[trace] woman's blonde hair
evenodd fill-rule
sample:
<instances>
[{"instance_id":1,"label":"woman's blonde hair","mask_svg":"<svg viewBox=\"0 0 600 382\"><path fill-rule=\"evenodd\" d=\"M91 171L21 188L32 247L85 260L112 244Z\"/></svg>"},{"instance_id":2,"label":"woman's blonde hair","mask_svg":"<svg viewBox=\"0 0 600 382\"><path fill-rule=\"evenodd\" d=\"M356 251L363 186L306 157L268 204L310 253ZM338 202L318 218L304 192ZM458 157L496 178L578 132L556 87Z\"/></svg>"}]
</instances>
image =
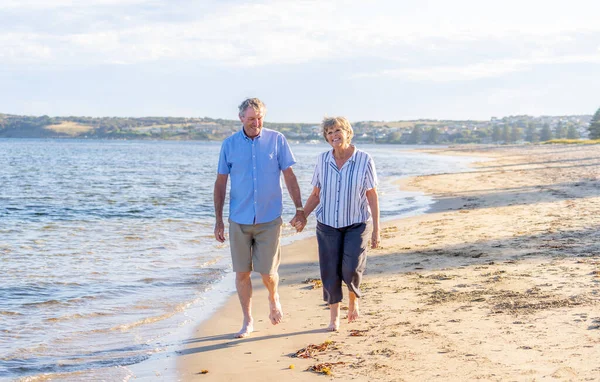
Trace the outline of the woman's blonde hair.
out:
<instances>
[{"instance_id":1,"label":"woman's blonde hair","mask_svg":"<svg viewBox=\"0 0 600 382\"><path fill-rule=\"evenodd\" d=\"M325 117L321 124L322 130L322 134L327 142L327 131L331 128L338 127L347 133L349 141L353 138L354 134L352 127L349 121L344 117Z\"/></svg>"}]
</instances>

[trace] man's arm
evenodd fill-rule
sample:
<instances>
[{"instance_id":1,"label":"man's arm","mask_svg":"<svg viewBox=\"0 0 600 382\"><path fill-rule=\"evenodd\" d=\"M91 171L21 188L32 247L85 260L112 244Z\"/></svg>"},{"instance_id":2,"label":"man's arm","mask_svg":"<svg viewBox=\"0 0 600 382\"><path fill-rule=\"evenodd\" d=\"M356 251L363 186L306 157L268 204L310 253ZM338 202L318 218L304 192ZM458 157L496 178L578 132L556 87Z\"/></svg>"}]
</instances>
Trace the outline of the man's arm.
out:
<instances>
[{"instance_id":1,"label":"man's arm","mask_svg":"<svg viewBox=\"0 0 600 382\"><path fill-rule=\"evenodd\" d=\"M298 184L297 179L291 167L286 168L288 169L283 170L284 179L290 196L296 208L302 208L302 203L300 189ZM304 226L306 223L306 218L303 210L297 210L295 215L290 222L291 225L295 226L296 222L300 222Z\"/></svg>"},{"instance_id":2,"label":"man's arm","mask_svg":"<svg viewBox=\"0 0 600 382\"><path fill-rule=\"evenodd\" d=\"M215 182L214 189L214 199L215 217L216 219L214 233L216 240L222 243L225 241L224 227L223 216L223 211L226 193L226 190L228 178L228 174L218 174Z\"/></svg>"}]
</instances>

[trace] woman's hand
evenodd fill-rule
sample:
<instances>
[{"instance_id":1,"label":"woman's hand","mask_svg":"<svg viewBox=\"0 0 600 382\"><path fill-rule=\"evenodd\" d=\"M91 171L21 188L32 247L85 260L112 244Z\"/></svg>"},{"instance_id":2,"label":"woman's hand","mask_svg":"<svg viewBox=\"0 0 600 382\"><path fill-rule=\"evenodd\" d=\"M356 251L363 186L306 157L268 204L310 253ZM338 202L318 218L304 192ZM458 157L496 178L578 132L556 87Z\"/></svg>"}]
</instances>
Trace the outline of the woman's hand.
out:
<instances>
[{"instance_id":1,"label":"woman's hand","mask_svg":"<svg viewBox=\"0 0 600 382\"><path fill-rule=\"evenodd\" d=\"M371 247L372 249L376 249L379 248L380 244L380 234L379 229L373 229L371 240Z\"/></svg>"}]
</instances>

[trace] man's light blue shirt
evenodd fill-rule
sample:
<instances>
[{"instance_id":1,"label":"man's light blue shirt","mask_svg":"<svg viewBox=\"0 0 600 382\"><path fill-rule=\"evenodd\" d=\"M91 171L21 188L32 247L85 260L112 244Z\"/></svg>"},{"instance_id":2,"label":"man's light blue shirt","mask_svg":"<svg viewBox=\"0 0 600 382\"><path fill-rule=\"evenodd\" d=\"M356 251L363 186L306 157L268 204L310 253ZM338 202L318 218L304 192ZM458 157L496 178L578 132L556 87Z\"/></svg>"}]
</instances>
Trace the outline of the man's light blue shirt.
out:
<instances>
[{"instance_id":1,"label":"man's light blue shirt","mask_svg":"<svg viewBox=\"0 0 600 382\"><path fill-rule=\"evenodd\" d=\"M253 139L248 138L242 130L225 139L222 143L218 165L218 174L229 174L231 179L230 188L230 207L229 218L239 224L257 224L269 222L281 216L282 210L282 199L281 172L296 163L295 159L284 135L276 131L263 128L258 136Z\"/></svg>"}]
</instances>

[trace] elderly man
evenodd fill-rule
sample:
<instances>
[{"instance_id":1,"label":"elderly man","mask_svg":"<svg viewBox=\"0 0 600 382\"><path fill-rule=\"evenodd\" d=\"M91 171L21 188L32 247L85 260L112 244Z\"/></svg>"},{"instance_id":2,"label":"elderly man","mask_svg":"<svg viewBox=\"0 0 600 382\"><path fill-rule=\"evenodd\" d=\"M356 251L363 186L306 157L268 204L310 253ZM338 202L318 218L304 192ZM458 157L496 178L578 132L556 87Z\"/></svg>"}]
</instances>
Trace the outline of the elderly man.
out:
<instances>
[{"instance_id":1,"label":"elderly man","mask_svg":"<svg viewBox=\"0 0 600 382\"><path fill-rule=\"evenodd\" d=\"M228 178L231 174L229 225L229 234L233 269L236 274L236 287L243 314L243 324L241 330L234 337L241 338L248 336L254 330L251 309L252 291L251 274L253 270L259 272L267 289L270 309L269 316L271 323L275 325L281 322L283 315L278 293L278 269L280 262L280 237L282 221L282 192L280 174L283 173L287 189L296 208L296 214L290 222L293 226L306 224L299 186L291 166L296 162L289 146L283 134L269 129L263 129L263 121L266 111L265 105L257 98L245 99L239 107L239 117L244 128L223 141L218 164L218 173L214 188L214 200L216 221L214 233L217 241L225 242L223 211Z\"/></svg>"}]
</instances>

